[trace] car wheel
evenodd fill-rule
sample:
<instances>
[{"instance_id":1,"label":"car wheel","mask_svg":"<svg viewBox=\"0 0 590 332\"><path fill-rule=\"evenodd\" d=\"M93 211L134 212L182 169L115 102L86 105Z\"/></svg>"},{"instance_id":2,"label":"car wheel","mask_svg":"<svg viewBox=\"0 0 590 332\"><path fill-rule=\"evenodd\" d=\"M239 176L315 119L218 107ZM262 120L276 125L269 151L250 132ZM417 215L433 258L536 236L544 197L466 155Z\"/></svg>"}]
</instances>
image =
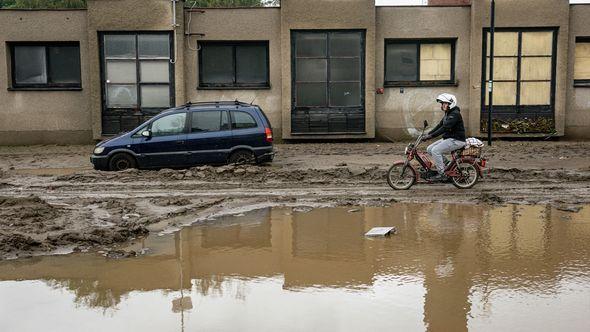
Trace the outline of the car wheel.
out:
<instances>
[{"instance_id":1,"label":"car wheel","mask_svg":"<svg viewBox=\"0 0 590 332\"><path fill-rule=\"evenodd\" d=\"M254 155L251 151L243 150L239 150L237 151L232 153L228 159L228 163L231 164L253 164L255 163L255 159Z\"/></svg>"},{"instance_id":2,"label":"car wheel","mask_svg":"<svg viewBox=\"0 0 590 332\"><path fill-rule=\"evenodd\" d=\"M134 158L130 155L125 153L121 153L114 155L110 160L109 165L109 169L112 171L120 171L136 167L136 163Z\"/></svg>"}]
</instances>

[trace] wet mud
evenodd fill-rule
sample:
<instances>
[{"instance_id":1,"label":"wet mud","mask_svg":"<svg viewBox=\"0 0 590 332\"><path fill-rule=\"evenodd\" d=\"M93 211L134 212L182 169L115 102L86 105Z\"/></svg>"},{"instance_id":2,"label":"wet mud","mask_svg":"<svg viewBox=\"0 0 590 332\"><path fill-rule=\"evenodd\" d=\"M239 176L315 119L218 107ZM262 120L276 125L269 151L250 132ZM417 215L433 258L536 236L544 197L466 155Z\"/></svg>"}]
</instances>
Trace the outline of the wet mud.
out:
<instances>
[{"instance_id":1,"label":"wet mud","mask_svg":"<svg viewBox=\"0 0 590 332\"><path fill-rule=\"evenodd\" d=\"M321 206L387 206L394 202L435 202L495 205L521 204L550 206L568 213L577 213L583 205L590 202L590 142L542 142L496 142L493 147L484 150L489 166L482 181L470 190L461 191L448 184L427 185L419 184L407 191L395 192L386 185L385 175L392 162L401 159L405 144L397 143L288 144L276 146L277 157L272 164L257 166L206 166L177 170L130 170L118 173L93 171L88 161L92 146L0 147L0 259L68 251L104 251L115 250L129 241L153 233L167 232L220 213L272 206L288 206L304 209Z\"/></svg>"}]
</instances>

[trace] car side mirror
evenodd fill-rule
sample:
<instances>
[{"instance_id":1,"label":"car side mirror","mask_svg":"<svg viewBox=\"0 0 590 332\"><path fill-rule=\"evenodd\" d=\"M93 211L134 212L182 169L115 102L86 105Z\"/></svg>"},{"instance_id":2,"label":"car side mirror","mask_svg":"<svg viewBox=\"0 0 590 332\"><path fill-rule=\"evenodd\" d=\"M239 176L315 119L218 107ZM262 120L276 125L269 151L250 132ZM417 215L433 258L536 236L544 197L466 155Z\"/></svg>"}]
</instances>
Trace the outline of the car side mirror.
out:
<instances>
[{"instance_id":1,"label":"car side mirror","mask_svg":"<svg viewBox=\"0 0 590 332\"><path fill-rule=\"evenodd\" d=\"M428 123L427 120L424 120L424 128L427 128L428 127Z\"/></svg>"},{"instance_id":2,"label":"car side mirror","mask_svg":"<svg viewBox=\"0 0 590 332\"><path fill-rule=\"evenodd\" d=\"M141 136L145 137L149 137L147 138L151 137L151 132L149 130L145 130L141 132Z\"/></svg>"}]
</instances>

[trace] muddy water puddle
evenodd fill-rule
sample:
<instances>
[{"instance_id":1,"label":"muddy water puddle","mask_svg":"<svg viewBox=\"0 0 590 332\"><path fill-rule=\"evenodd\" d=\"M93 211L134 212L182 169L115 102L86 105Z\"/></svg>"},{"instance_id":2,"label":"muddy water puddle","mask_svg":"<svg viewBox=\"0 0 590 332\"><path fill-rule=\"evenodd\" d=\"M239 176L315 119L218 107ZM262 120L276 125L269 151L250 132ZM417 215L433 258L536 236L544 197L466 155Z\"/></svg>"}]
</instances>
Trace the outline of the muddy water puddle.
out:
<instances>
[{"instance_id":1,"label":"muddy water puddle","mask_svg":"<svg viewBox=\"0 0 590 332\"><path fill-rule=\"evenodd\" d=\"M174 234L150 237L126 249L147 252L144 256L126 259L109 259L93 254L79 254L0 262L0 331L179 331L183 330L226 331L464 331L590 331L590 207L576 213L570 213L543 206L519 206L485 207L471 205L415 204L397 204L386 208L325 208L299 212L290 208L270 208L204 222ZM395 226L399 234L384 238L364 238L364 232L376 226Z\"/></svg>"}]
</instances>

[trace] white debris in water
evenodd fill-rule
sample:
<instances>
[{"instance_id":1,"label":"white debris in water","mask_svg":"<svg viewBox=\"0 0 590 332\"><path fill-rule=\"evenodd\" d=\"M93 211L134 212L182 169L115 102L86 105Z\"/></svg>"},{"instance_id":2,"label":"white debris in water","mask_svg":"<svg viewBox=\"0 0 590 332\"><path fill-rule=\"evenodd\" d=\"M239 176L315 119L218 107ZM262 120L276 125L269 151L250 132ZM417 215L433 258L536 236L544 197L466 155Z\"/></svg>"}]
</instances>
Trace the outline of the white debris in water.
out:
<instances>
[{"instance_id":1,"label":"white debris in water","mask_svg":"<svg viewBox=\"0 0 590 332\"><path fill-rule=\"evenodd\" d=\"M385 236L396 233L396 228L394 227L374 227L365 234L365 236L372 237L381 236Z\"/></svg>"}]
</instances>

